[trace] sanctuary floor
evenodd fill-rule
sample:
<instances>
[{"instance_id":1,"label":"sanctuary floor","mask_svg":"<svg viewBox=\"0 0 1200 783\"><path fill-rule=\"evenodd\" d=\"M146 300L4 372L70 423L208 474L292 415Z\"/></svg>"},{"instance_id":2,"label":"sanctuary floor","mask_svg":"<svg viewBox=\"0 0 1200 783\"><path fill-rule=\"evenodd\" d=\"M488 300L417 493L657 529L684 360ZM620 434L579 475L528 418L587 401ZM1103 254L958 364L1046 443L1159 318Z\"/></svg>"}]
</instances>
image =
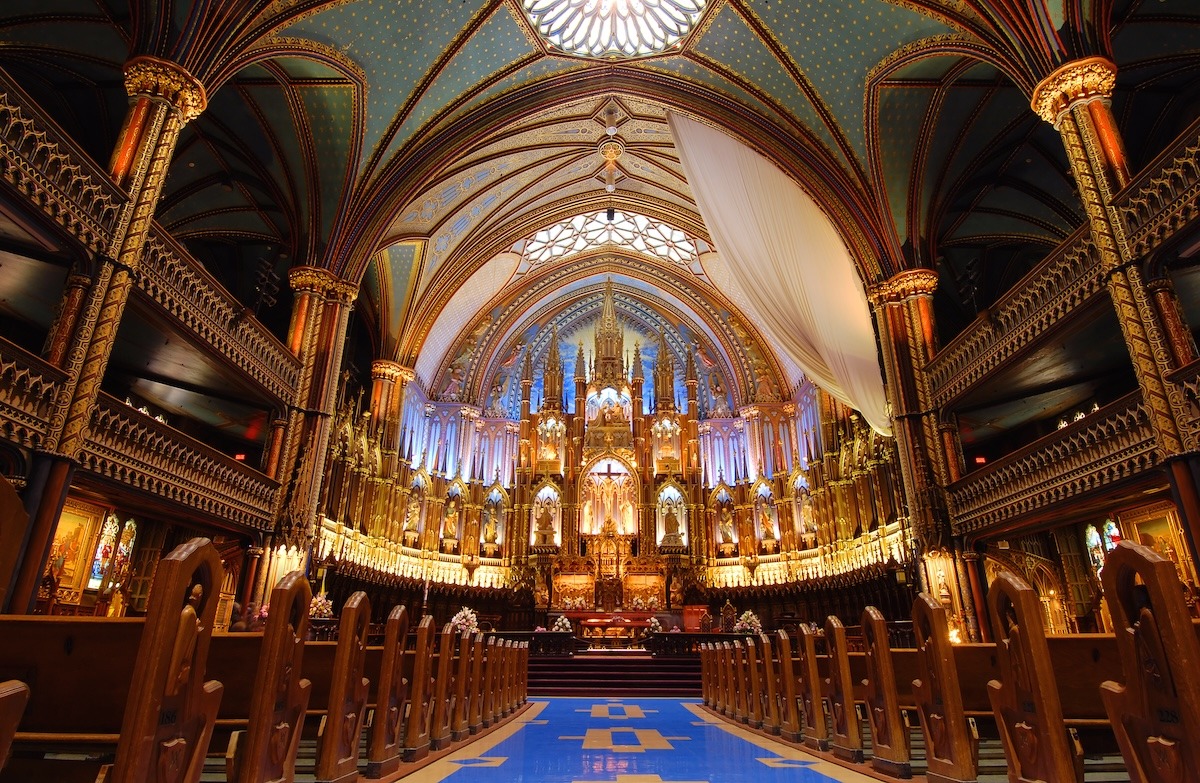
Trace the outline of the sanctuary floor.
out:
<instances>
[{"instance_id":1,"label":"sanctuary floor","mask_svg":"<svg viewBox=\"0 0 1200 783\"><path fill-rule=\"evenodd\" d=\"M743 783L825 783L829 781L857 782L874 780L708 715L698 702L661 698L538 698L514 722L404 778L403 783L506 783L513 781L548 783Z\"/></svg>"}]
</instances>

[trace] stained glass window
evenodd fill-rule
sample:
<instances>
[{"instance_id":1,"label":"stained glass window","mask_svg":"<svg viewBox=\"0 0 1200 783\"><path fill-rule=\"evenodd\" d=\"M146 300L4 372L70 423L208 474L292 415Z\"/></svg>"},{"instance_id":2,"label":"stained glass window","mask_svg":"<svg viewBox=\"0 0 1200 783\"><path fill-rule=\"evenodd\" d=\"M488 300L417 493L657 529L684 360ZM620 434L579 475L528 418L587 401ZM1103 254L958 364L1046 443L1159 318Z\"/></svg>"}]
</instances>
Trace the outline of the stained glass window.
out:
<instances>
[{"instance_id":1,"label":"stained glass window","mask_svg":"<svg viewBox=\"0 0 1200 783\"><path fill-rule=\"evenodd\" d=\"M697 260L699 252L697 241L680 229L642 215L615 210L611 221L604 210L577 216L539 231L525 242L522 250L523 258L533 266L606 245L622 247L684 266L690 266Z\"/></svg>"},{"instance_id":2,"label":"stained glass window","mask_svg":"<svg viewBox=\"0 0 1200 783\"><path fill-rule=\"evenodd\" d=\"M522 5L538 33L554 48L569 54L600 58L636 57L664 52L673 47L694 27L704 11L706 0L523 0Z\"/></svg>"}]
</instances>

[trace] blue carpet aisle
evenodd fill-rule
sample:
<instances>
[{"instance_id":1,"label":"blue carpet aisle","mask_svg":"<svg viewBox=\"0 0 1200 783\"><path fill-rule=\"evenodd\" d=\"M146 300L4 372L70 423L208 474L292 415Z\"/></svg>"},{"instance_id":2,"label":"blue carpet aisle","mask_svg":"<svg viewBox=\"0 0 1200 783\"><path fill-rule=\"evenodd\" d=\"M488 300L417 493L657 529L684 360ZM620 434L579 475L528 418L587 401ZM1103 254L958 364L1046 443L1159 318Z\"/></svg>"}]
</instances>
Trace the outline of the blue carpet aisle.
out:
<instances>
[{"instance_id":1,"label":"blue carpet aisle","mask_svg":"<svg viewBox=\"0 0 1200 783\"><path fill-rule=\"evenodd\" d=\"M405 783L508 783L512 781L551 783L715 783L822 783L835 780L855 783L872 779L723 723L705 713L695 701L645 698L554 698L536 701L515 723L405 778Z\"/></svg>"}]
</instances>

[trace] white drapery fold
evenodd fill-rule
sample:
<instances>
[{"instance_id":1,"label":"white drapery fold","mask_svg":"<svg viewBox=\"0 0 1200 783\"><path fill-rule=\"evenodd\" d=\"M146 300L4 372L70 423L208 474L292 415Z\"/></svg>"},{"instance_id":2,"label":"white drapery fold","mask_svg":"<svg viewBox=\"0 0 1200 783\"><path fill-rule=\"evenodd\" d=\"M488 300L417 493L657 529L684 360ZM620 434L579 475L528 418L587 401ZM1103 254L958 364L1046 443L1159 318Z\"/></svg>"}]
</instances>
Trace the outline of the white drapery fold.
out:
<instances>
[{"instance_id":1,"label":"white drapery fold","mask_svg":"<svg viewBox=\"0 0 1200 783\"><path fill-rule=\"evenodd\" d=\"M725 268L713 276L727 278L738 290L733 294L759 329L795 361L816 384L863 415L867 422L880 433L892 434L868 303L854 262L835 227L813 199L773 163L726 134L671 111L667 116L686 177Z\"/></svg>"}]
</instances>

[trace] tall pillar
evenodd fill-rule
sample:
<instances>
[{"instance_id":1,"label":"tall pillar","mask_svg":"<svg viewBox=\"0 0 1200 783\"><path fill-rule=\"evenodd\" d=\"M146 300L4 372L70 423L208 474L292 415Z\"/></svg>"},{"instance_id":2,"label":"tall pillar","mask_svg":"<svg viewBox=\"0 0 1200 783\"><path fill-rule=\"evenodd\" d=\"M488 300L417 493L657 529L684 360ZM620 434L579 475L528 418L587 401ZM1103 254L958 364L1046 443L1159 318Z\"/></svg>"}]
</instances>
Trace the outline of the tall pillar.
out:
<instances>
[{"instance_id":1,"label":"tall pillar","mask_svg":"<svg viewBox=\"0 0 1200 783\"><path fill-rule=\"evenodd\" d=\"M933 310L933 295L937 287L937 274L925 268L901 272L873 288L871 296L880 330L889 399L892 409L903 483L919 555L948 545L949 519L943 492L951 477L928 381L922 369L933 357L937 349Z\"/></svg>"},{"instance_id":2,"label":"tall pillar","mask_svg":"<svg viewBox=\"0 0 1200 783\"><path fill-rule=\"evenodd\" d=\"M136 271L139 266L168 167L183 126L202 112L208 100L203 85L177 64L151 57L137 57L125 64L125 88L132 101L110 163L109 174L129 195L116 219L110 243L102 255L100 268L89 290L78 279L69 282L50 340L47 353L66 371L43 450L36 455L24 502L31 519L9 604L10 611L25 612L31 608L79 456L87 440L88 429Z\"/></svg>"},{"instance_id":3,"label":"tall pillar","mask_svg":"<svg viewBox=\"0 0 1200 783\"><path fill-rule=\"evenodd\" d=\"M1194 560L1200 535L1200 492L1197 488L1195 458L1200 442L1191 423L1183 388L1170 380L1170 374L1195 351L1179 339L1177 300L1168 281L1158 281L1151 291L1138 258L1134 256L1122 218L1112 200L1129 178L1123 143L1109 102L1116 82L1116 65L1104 58L1092 57L1065 64L1037 85L1031 98L1034 111L1059 131L1087 217L1103 272L1155 436L1158 449L1187 532Z\"/></svg>"},{"instance_id":4,"label":"tall pillar","mask_svg":"<svg viewBox=\"0 0 1200 783\"><path fill-rule=\"evenodd\" d=\"M280 521L285 543L303 547L316 530L316 518L323 478L347 327L356 289L327 270L311 267L296 267L289 272L289 280L295 293L293 315L287 343L301 358L302 368L295 407L289 421L285 464L290 466L286 497Z\"/></svg>"}]
</instances>

